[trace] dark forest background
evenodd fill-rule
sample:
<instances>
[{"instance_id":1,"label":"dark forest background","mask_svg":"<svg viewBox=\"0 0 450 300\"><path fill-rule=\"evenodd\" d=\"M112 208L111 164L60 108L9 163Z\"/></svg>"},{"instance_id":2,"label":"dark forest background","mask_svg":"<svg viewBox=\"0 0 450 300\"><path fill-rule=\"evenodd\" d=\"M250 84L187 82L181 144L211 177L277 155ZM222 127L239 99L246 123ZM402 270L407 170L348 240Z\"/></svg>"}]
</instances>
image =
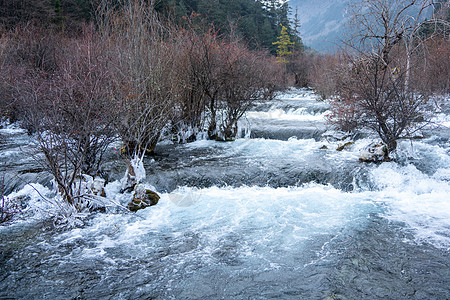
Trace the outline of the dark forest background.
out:
<instances>
[{"instance_id":1,"label":"dark forest background","mask_svg":"<svg viewBox=\"0 0 450 300\"><path fill-rule=\"evenodd\" d=\"M187 19L195 15L199 23L211 25L222 34L232 34L240 36L252 49L261 48L269 49L274 55L277 47L272 44L281 33L281 24L286 27L291 38L298 47L302 47L300 38L294 21L289 20L290 7L287 2L283 3L276 0L266 1L244 0L156 0L152 3L157 12L179 25L183 26ZM83 24L87 22L96 22L95 17L100 1L88 0L0 0L0 23L4 29L11 29L20 24L32 23L50 27L57 26L66 31L79 31ZM107 1L111 7L120 5L120 0Z\"/></svg>"}]
</instances>

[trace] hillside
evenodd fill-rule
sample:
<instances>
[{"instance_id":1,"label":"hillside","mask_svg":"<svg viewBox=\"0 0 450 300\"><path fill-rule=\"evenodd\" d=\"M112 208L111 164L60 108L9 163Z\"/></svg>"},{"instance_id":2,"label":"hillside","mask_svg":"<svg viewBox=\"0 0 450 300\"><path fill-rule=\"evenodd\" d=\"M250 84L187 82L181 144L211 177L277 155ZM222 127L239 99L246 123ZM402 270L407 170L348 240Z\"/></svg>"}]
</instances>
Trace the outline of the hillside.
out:
<instances>
[{"instance_id":1,"label":"hillside","mask_svg":"<svg viewBox=\"0 0 450 300\"><path fill-rule=\"evenodd\" d=\"M304 44L320 52L333 53L340 47L348 16L347 6L351 3L355 3L355 1L347 0L323 0L319 1L311 0L289 0L289 6L292 8L291 17L294 15L297 8L301 26L299 31ZM423 16L425 19L431 17L433 9L429 8L427 12ZM411 9L412 15L416 14L418 9Z\"/></svg>"},{"instance_id":2,"label":"hillside","mask_svg":"<svg viewBox=\"0 0 450 300\"><path fill-rule=\"evenodd\" d=\"M280 23L287 27L289 32L294 33L289 27L288 6L286 2L277 0L267 1L241 0L231 0L227 1L219 0L159 0L154 2L156 11L167 17L179 25L184 26L187 19L206 30L211 26L222 35L232 33L239 36L248 43L251 48L261 48L269 49L274 55L276 48L272 43L277 40L281 30ZM20 24L34 23L44 27L57 26L67 31L77 31L83 23L94 20L95 11L97 6L92 4L91 0L32 0L28 1L14 0L5 0L0 7L0 28L10 29ZM292 39L300 44L300 39L296 39L292 34ZM115 1L110 1L110 5L114 6Z\"/></svg>"},{"instance_id":3,"label":"hillside","mask_svg":"<svg viewBox=\"0 0 450 300\"><path fill-rule=\"evenodd\" d=\"M290 0L289 4L292 9L292 14L294 14L297 7L301 25L300 32L303 41L305 45L321 52L332 52L338 48L340 36L343 31L343 27L345 23L345 17L348 0L324 0L320 1L310 0Z\"/></svg>"}]
</instances>

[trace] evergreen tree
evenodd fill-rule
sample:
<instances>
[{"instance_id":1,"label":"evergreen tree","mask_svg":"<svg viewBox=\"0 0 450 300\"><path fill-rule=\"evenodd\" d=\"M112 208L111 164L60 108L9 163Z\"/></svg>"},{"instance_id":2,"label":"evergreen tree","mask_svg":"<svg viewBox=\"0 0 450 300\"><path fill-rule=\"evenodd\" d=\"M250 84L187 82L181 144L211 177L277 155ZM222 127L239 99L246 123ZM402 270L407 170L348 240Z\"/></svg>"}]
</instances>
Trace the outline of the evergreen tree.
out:
<instances>
[{"instance_id":1,"label":"evergreen tree","mask_svg":"<svg viewBox=\"0 0 450 300\"><path fill-rule=\"evenodd\" d=\"M293 31L290 27L290 20L289 18L290 8L288 4L288 2L283 2L279 7L276 13L277 15L278 21L280 25L282 24L286 24L288 31L288 32L292 34L293 32Z\"/></svg>"},{"instance_id":2,"label":"evergreen tree","mask_svg":"<svg viewBox=\"0 0 450 300\"><path fill-rule=\"evenodd\" d=\"M281 34L278 38L277 36L277 41L272 44L277 45L277 61L280 63L287 63L289 62L287 58L291 55L292 55L292 51L290 49L294 44L295 43L291 41L286 27L281 24L282 30L281 29Z\"/></svg>"},{"instance_id":3,"label":"evergreen tree","mask_svg":"<svg viewBox=\"0 0 450 300\"><path fill-rule=\"evenodd\" d=\"M304 46L301 38L299 28L301 27L298 12L298 7L296 7L294 17L292 24L292 29L293 35L292 33L293 38L293 42L295 43L294 48L297 50L303 50Z\"/></svg>"},{"instance_id":4,"label":"evergreen tree","mask_svg":"<svg viewBox=\"0 0 450 300\"><path fill-rule=\"evenodd\" d=\"M55 15L54 22L57 24L61 24L61 23L63 19L62 14L62 10L61 1L59 0L54 0L53 2L54 10L56 17Z\"/></svg>"}]
</instances>

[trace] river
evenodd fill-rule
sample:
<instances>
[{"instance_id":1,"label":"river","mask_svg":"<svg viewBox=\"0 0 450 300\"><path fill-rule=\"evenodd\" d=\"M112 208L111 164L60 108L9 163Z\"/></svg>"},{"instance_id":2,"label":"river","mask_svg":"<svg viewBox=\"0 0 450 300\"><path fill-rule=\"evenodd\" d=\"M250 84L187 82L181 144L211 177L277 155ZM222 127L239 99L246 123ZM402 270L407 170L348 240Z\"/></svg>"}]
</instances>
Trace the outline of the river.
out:
<instances>
[{"instance_id":1,"label":"river","mask_svg":"<svg viewBox=\"0 0 450 300\"><path fill-rule=\"evenodd\" d=\"M46 186L51 179L30 157L26 149L31 139L23 130L11 128L0 130L0 165L8 183L9 197L29 195L28 205L23 209L27 218L20 218L0 228L0 298L25 299L363 299L450 299L450 129L450 111L444 109L437 119L443 126L424 131L424 139L399 142L394 161L377 164L358 163L358 153L377 138L366 132L353 137L355 143L341 151L335 149L342 143L325 122L329 106L311 91L292 89L270 101L258 103L242 121L242 137L233 142L198 141L183 145L164 143L157 146L156 155L145 159L146 184L155 188L162 196L158 205L133 213L96 213L87 217L82 226L55 230L43 211L45 206L35 190L50 197L52 193ZM126 163L111 149L105 168L109 182L106 188L107 197L126 205L130 195L118 193ZM33 189L26 182L35 182Z\"/></svg>"}]
</instances>

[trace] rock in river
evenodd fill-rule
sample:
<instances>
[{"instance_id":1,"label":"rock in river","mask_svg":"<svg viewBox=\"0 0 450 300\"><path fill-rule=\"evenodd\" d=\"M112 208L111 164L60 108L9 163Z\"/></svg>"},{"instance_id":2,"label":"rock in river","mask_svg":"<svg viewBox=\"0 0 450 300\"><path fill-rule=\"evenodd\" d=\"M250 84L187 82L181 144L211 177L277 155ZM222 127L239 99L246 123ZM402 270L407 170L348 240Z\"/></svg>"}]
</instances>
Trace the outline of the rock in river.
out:
<instances>
[{"instance_id":1,"label":"rock in river","mask_svg":"<svg viewBox=\"0 0 450 300\"><path fill-rule=\"evenodd\" d=\"M133 199L128 205L128 209L131 211L135 211L146 208L147 207L152 206L157 204L160 198L158 194L149 189L146 189L143 185L139 184L135 186L134 192Z\"/></svg>"},{"instance_id":2,"label":"rock in river","mask_svg":"<svg viewBox=\"0 0 450 300\"><path fill-rule=\"evenodd\" d=\"M364 162L379 162L388 161L390 160L389 155L386 144L382 143L376 143L378 144L373 144L369 145L366 149L361 151L359 155L359 161Z\"/></svg>"}]
</instances>

